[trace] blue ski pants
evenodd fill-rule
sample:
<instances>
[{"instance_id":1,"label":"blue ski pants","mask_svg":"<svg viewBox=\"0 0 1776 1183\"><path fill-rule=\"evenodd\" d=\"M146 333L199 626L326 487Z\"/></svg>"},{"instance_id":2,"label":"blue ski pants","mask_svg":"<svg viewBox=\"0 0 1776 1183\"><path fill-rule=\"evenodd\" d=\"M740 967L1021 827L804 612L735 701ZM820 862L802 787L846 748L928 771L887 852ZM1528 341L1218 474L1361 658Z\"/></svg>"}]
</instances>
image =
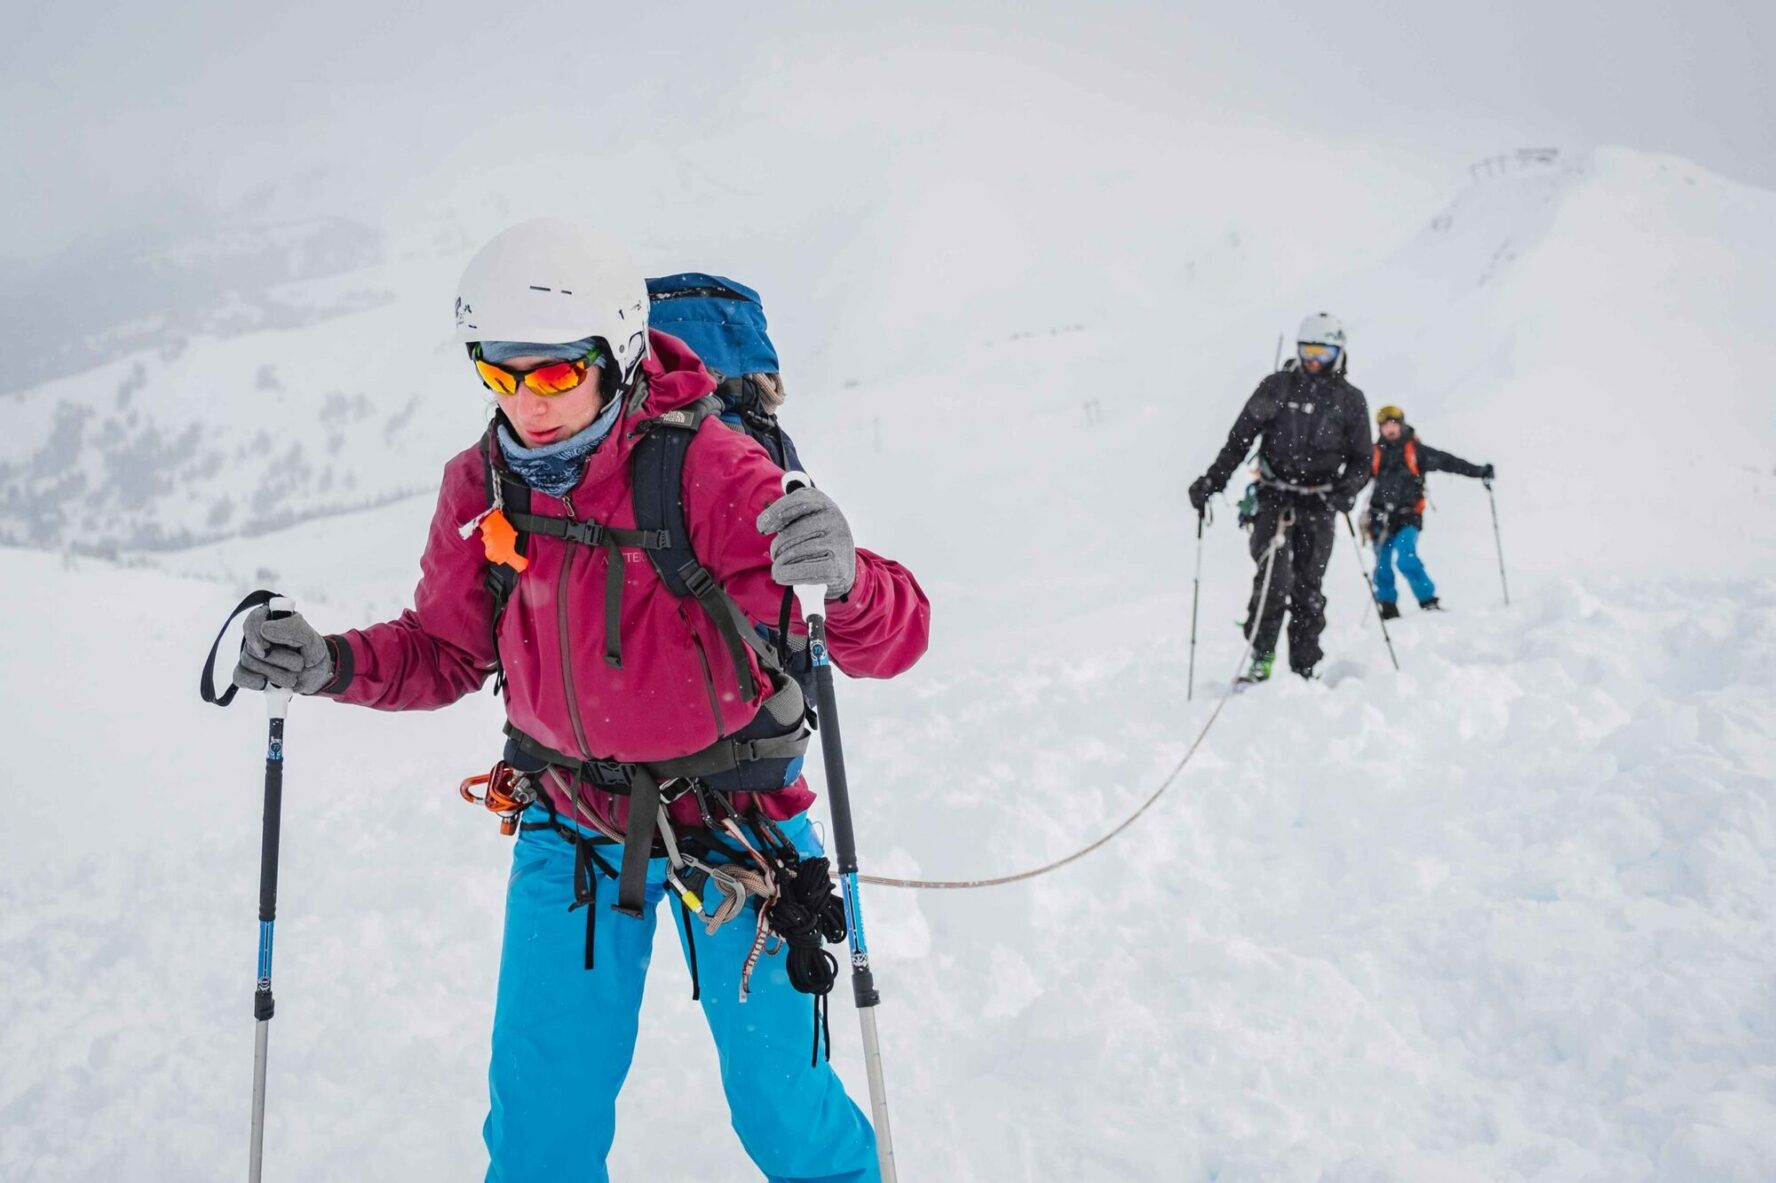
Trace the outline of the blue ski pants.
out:
<instances>
[{"instance_id":1,"label":"blue ski pants","mask_svg":"<svg viewBox=\"0 0 1776 1183\"><path fill-rule=\"evenodd\" d=\"M1378 545L1375 578L1377 600L1383 603L1394 603L1398 599L1393 566L1397 560L1399 569L1417 600L1422 603L1436 596L1436 588L1417 553L1419 527L1407 526L1392 533Z\"/></svg>"},{"instance_id":2,"label":"blue ski pants","mask_svg":"<svg viewBox=\"0 0 1776 1183\"><path fill-rule=\"evenodd\" d=\"M487 1183L607 1183L606 1159L615 1134L615 1102L632 1059L645 978L653 948L658 904L665 895L665 859L650 863L644 916L638 919L612 911L617 885L607 877L598 879L592 969L585 968L586 911L568 909L574 898L574 846L550 829L520 831L510 876L492 1040L490 1107L483 1134L491 1158ZM713 1037L733 1127L753 1163L774 1183L880 1183L873 1130L828 1062L812 1066L813 1000L790 986L783 953L759 958L747 1002L739 1002L739 971L754 934L756 914L750 909L709 936L692 916L702 1012ZM786 836L807 856L821 853L810 823L804 815L780 824ZM715 1065L700 1063L681 1066L687 1088L696 1088ZM677 1178L671 1162L663 1161L652 1170L655 1178ZM684 947L675 898L667 909ZM659 1143L660 1154L670 1155L670 1140ZM621 849L607 846L614 864Z\"/></svg>"}]
</instances>

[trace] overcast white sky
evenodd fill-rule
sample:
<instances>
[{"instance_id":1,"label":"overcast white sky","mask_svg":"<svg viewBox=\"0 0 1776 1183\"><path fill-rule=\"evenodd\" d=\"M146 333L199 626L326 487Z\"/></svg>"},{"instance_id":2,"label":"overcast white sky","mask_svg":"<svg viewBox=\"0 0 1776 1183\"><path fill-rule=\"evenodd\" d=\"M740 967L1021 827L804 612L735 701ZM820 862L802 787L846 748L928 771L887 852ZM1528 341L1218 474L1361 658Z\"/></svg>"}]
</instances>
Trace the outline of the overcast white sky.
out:
<instances>
[{"instance_id":1,"label":"overcast white sky","mask_svg":"<svg viewBox=\"0 0 1776 1183\"><path fill-rule=\"evenodd\" d=\"M770 86L818 64L842 87L845 63L893 54L912 132L943 114L918 103L929 67L951 75L986 57L1016 64L1032 90L1063 84L1106 94L1136 111L1200 125L1251 122L1447 169L1452 181L1470 159L1519 146L1612 143L1680 154L1734 178L1776 189L1775 5L1744 0L1621 0L1610 5L1514 0L1473 3L1219 1L1176 5L907 2L855 12L836 4L542 3L516 17L495 4L185 2L167 5L16 4L0 47L0 146L8 177L0 204L0 257L39 258L75 240L156 227L200 225L268 183L280 186L277 212L325 211L375 221L392 194L470 174L515 187L546 185L549 158L647 138L650 110L680 109L688 127L705 127L723 168L767 170L802 150L793 134L748 150L721 139L730 103L805 119L827 96ZM1090 148L1071 130L1052 145L1057 170ZM1022 95L1003 94L1014 114Z\"/></svg>"}]
</instances>

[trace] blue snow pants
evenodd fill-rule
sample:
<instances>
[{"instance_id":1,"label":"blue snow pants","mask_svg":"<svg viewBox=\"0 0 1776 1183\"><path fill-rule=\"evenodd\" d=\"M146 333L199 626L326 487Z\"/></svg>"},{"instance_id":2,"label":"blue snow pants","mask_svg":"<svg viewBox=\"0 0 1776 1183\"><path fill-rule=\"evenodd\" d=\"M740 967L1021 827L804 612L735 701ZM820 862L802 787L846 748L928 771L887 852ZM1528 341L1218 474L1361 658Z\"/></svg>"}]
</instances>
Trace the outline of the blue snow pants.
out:
<instances>
[{"instance_id":1,"label":"blue snow pants","mask_svg":"<svg viewBox=\"0 0 1776 1183\"><path fill-rule=\"evenodd\" d=\"M1378 546L1375 579L1377 599L1383 603L1394 603L1398 599L1393 566L1395 560L1417 600L1422 603L1436 596L1436 588L1417 553L1419 527L1407 526L1394 532Z\"/></svg>"},{"instance_id":2,"label":"blue snow pants","mask_svg":"<svg viewBox=\"0 0 1776 1183\"><path fill-rule=\"evenodd\" d=\"M593 969L585 969L586 912L573 910L575 853L571 844L548 828L520 832L509 882L489 1074L491 1107L483 1132L491 1160L487 1183L607 1183L606 1158L615 1134L615 1102L632 1059L645 978L653 947L658 903L665 897L665 859L650 862L644 917L637 919L614 912L615 882L599 878ZM828 1062L810 1066L814 1022L812 999L790 986L783 954L760 957L745 1004L738 997L740 969L755 932L751 909L710 936L692 917L703 1013L713 1037L733 1127L754 1164L774 1183L880 1183L874 1132ZM821 847L805 814L779 825L800 852L818 856ZM685 1064L687 1088L706 1077L713 1065ZM675 1178L670 1161L655 1166L655 1178ZM683 948L682 925L672 916ZM621 849L610 847L613 864Z\"/></svg>"}]
</instances>

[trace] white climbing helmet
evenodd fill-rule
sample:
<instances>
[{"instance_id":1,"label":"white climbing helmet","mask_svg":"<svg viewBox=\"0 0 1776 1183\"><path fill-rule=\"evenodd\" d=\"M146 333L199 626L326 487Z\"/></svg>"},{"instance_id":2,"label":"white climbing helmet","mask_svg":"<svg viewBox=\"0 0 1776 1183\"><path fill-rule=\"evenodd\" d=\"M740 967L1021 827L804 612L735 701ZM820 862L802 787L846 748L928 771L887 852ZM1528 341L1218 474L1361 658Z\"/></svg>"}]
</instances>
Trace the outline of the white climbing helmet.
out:
<instances>
[{"instance_id":1,"label":"white climbing helmet","mask_svg":"<svg viewBox=\"0 0 1776 1183\"><path fill-rule=\"evenodd\" d=\"M475 254L459 282L455 308L456 340L463 344L493 340L559 344L594 336L603 339L614 358L613 374L621 388L628 385L646 354L649 300L642 272L619 245L594 232L559 219L542 218L521 223L498 234Z\"/></svg>"},{"instance_id":2,"label":"white climbing helmet","mask_svg":"<svg viewBox=\"0 0 1776 1183\"><path fill-rule=\"evenodd\" d=\"M1301 323L1297 338L1298 344L1334 345L1342 352L1347 346L1346 330L1341 320L1327 312L1320 312L1306 317Z\"/></svg>"}]
</instances>

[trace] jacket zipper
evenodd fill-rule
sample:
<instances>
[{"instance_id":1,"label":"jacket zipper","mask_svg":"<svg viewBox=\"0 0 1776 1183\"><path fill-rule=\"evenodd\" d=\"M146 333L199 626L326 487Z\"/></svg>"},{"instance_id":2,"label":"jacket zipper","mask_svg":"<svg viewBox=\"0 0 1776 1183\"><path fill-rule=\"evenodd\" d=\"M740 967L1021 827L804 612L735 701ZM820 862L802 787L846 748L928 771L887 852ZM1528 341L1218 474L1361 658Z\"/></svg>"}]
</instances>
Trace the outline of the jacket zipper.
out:
<instances>
[{"instance_id":1,"label":"jacket zipper","mask_svg":"<svg viewBox=\"0 0 1776 1183\"><path fill-rule=\"evenodd\" d=\"M580 713L572 660L569 632L569 607L568 586L574 556L580 548L572 543L567 545L556 594L560 651L565 694L571 724L583 759L590 760L594 757L587 739ZM568 518L578 520L570 495L564 495L562 499Z\"/></svg>"},{"instance_id":2,"label":"jacket zipper","mask_svg":"<svg viewBox=\"0 0 1776 1183\"><path fill-rule=\"evenodd\" d=\"M724 724L710 663L706 651L699 635L694 628L681 605L676 608L681 621L686 627L699 660L718 739L724 734Z\"/></svg>"}]
</instances>

